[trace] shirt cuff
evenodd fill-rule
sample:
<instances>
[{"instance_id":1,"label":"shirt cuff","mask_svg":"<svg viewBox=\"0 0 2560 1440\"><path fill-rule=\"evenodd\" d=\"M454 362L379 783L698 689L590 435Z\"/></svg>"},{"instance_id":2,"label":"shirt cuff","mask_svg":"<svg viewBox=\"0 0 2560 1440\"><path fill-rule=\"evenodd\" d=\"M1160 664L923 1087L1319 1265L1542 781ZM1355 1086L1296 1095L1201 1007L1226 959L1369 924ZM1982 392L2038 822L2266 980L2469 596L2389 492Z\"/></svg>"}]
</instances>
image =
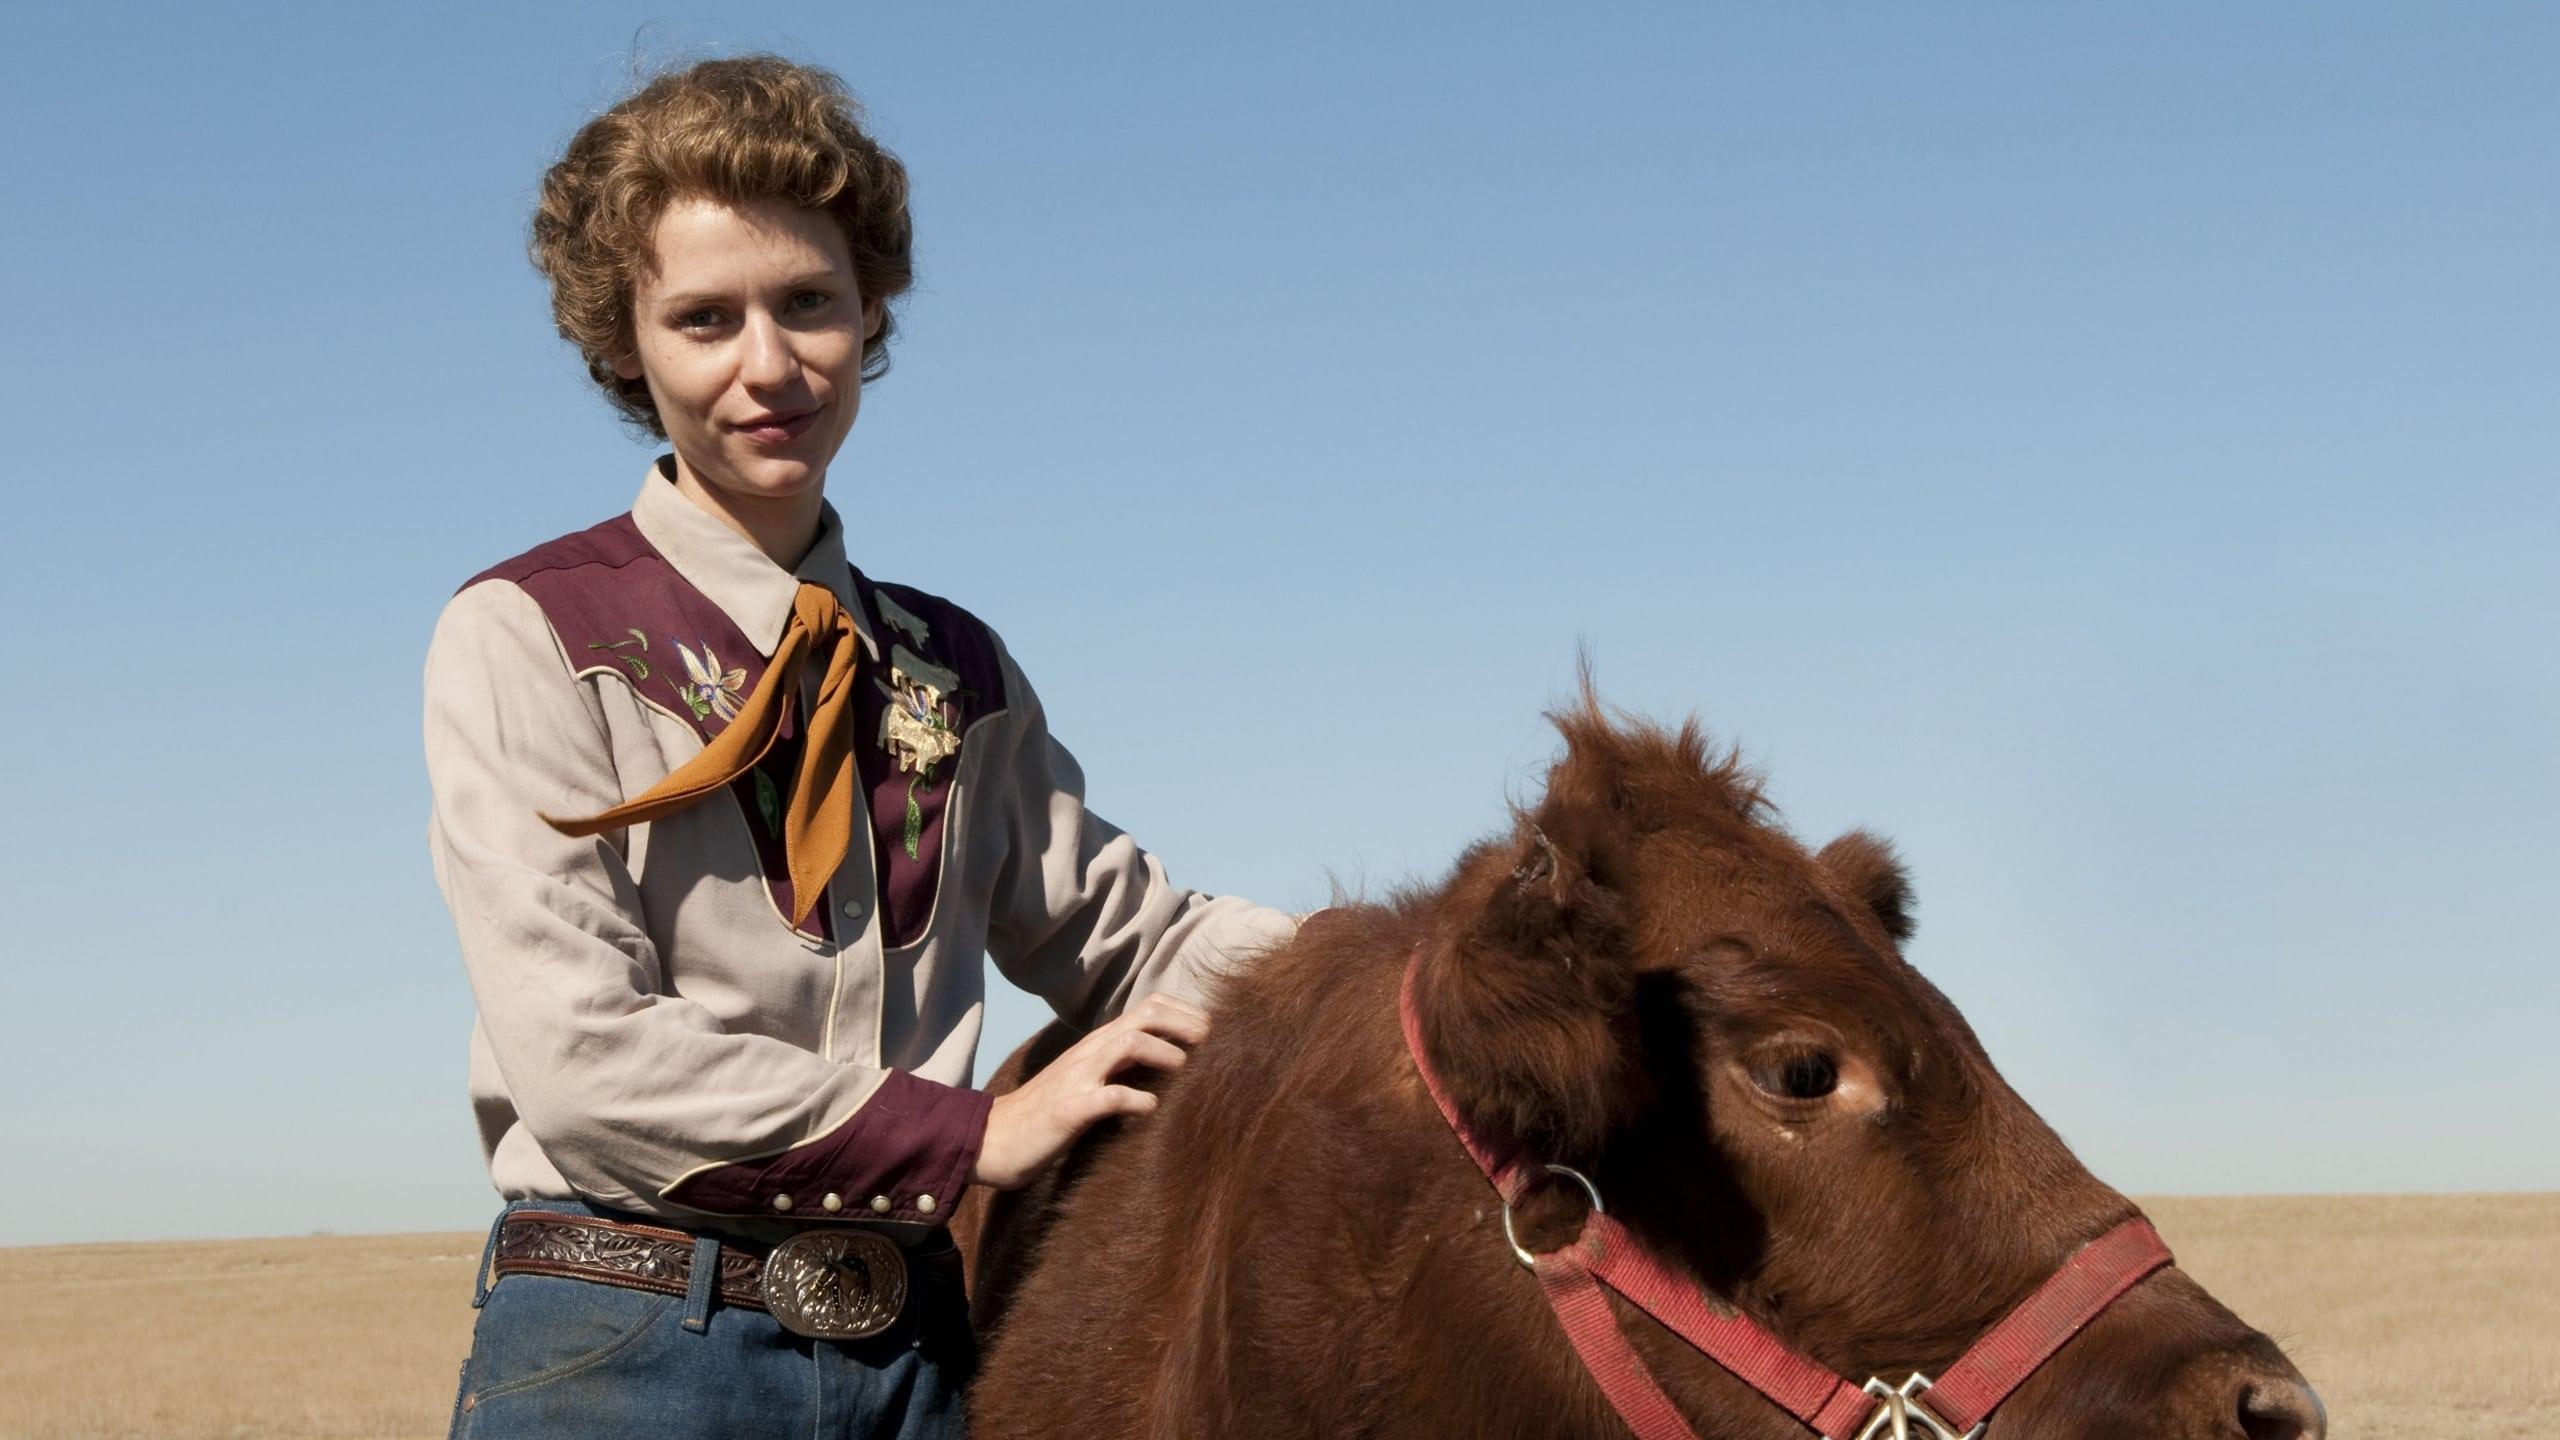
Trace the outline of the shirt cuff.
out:
<instances>
[{"instance_id":1,"label":"shirt cuff","mask_svg":"<svg viewBox=\"0 0 2560 1440\"><path fill-rule=\"evenodd\" d=\"M711 1213L806 1220L889 1220L938 1225L947 1219L965 1187L983 1138L992 1097L978 1090L942 1085L893 1069L867 1102L839 1127L816 1140L766 1158L722 1165L687 1176L664 1194L669 1202Z\"/></svg>"}]
</instances>

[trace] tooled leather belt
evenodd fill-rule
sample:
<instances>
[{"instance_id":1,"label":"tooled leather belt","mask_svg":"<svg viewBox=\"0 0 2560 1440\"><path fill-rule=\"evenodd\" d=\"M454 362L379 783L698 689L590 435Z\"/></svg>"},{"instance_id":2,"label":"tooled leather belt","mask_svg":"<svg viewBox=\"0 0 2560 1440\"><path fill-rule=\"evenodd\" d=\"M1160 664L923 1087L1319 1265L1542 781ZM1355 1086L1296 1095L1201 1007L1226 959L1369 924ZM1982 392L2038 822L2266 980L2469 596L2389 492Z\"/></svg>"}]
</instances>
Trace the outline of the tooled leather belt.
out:
<instances>
[{"instance_id":1,"label":"tooled leather belt","mask_svg":"<svg viewBox=\"0 0 2560 1440\"><path fill-rule=\"evenodd\" d=\"M718 1295L727 1304L768 1311L788 1330L812 1338L859 1339L878 1334L893 1324L909 1300L908 1257L890 1238L871 1230L850 1226L802 1231L762 1253L724 1241L718 1247ZM502 1220L491 1273L559 1276L682 1296L692 1284L698 1237L680 1230L565 1213L525 1210L511 1213ZM957 1266L957 1250L947 1249L916 1256L918 1263Z\"/></svg>"}]
</instances>

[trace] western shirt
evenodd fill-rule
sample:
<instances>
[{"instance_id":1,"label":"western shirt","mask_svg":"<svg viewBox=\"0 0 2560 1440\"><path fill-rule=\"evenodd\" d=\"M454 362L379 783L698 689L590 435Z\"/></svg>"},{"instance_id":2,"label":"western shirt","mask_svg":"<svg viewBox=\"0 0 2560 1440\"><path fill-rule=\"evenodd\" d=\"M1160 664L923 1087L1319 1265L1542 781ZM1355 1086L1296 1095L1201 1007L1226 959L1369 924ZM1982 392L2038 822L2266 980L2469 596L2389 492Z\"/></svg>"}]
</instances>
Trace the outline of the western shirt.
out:
<instances>
[{"instance_id":1,"label":"western shirt","mask_svg":"<svg viewBox=\"0 0 2560 1440\"><path fill-rule=\"evenodd\" d=\"M476 1002L469 1089L492 1181L506 1198L577 1198L681 1221L708 1216L940 1222L968 1179L990 1102L969 1086L983 1019L985 960L1078 1027L1098 1024L1150 990L1196 997L1206 976L1289 938L1294 922L1281 912L1176 886L1159 860L1085 806L1082 771L1048 730L1038 698L995 632L948 600L867 578L849 564L831 504L808 553L789 571L678 490L662 457L625 515L535 548L465 583L439 616L423 673L430 849ZM560 834L539 817L592 815L639 794L700 750L762 676L804 581L826 586L848 610L859 636L856 836L821 900L796 927L778 821L809 707L803 697L775 750L748 775L673 815L582 839ZM917 723L958 738L958 749L918 769ZM800 692L815 695L819 656Z\"/></svg>"}]
</instances>

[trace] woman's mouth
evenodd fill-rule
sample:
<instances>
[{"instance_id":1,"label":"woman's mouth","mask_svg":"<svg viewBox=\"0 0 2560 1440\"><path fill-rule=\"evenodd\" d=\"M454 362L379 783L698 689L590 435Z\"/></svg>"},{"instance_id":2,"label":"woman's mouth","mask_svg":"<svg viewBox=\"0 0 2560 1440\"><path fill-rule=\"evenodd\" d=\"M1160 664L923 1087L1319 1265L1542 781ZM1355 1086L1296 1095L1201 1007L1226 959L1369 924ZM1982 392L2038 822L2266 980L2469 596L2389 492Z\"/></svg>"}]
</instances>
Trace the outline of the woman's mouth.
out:
<instances>
[{"instance_id":1,"label":"woman's mouth","mask_svg":"<svg viewBox=\"0 0 2560 1440\"><path fill-rule=\"evenodd\" d=\"M736 423L732 428L751 443L761 446L777 446L796 440L811 428L820 410L814 408L796 413L767 413Z\"/></svg>"}]
</instances>

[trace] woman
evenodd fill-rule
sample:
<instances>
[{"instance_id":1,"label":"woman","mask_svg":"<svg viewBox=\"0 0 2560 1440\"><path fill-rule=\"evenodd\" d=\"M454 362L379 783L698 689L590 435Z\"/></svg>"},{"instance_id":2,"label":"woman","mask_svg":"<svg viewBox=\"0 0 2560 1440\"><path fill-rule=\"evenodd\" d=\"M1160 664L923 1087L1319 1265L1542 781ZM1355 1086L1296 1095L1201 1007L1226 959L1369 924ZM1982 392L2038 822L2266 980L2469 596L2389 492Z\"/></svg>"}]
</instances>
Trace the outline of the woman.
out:
<instances>
[{"instance_id":1,"label":"woman","mask_svg":"<svg viewBox=\"0 0 2560 1440\"><path fill-rule=\"evenodd\" d=\"M611 403L667 443L629 512L496 565L461 588L439 620L425 674L432 850L477 1001L470 1086L493 1182L509 1202L492 1233L454 1435L956 1435L973 1348L945 1221L965 1185L1021 1185L1099 1118L1148 1111L1153 1097L1119 1082L1133 1066L1172 1071L1205 1033L1200 977L1290 936L1287 915L1174 887L1155 858L1082 806L1083 779L999 638L958 605L854 570L826 482L893 330L888 308L912 280L903 168L866 135L834 76L768 56L706 62L660 78L585 127L544 180L532 238L558 323ZM1090 1034L1034 1082L998 1101L967 1088L982 1017L982 956ZM854 516L873 495L837 487Z\"/></svg>"}]
</instances>

